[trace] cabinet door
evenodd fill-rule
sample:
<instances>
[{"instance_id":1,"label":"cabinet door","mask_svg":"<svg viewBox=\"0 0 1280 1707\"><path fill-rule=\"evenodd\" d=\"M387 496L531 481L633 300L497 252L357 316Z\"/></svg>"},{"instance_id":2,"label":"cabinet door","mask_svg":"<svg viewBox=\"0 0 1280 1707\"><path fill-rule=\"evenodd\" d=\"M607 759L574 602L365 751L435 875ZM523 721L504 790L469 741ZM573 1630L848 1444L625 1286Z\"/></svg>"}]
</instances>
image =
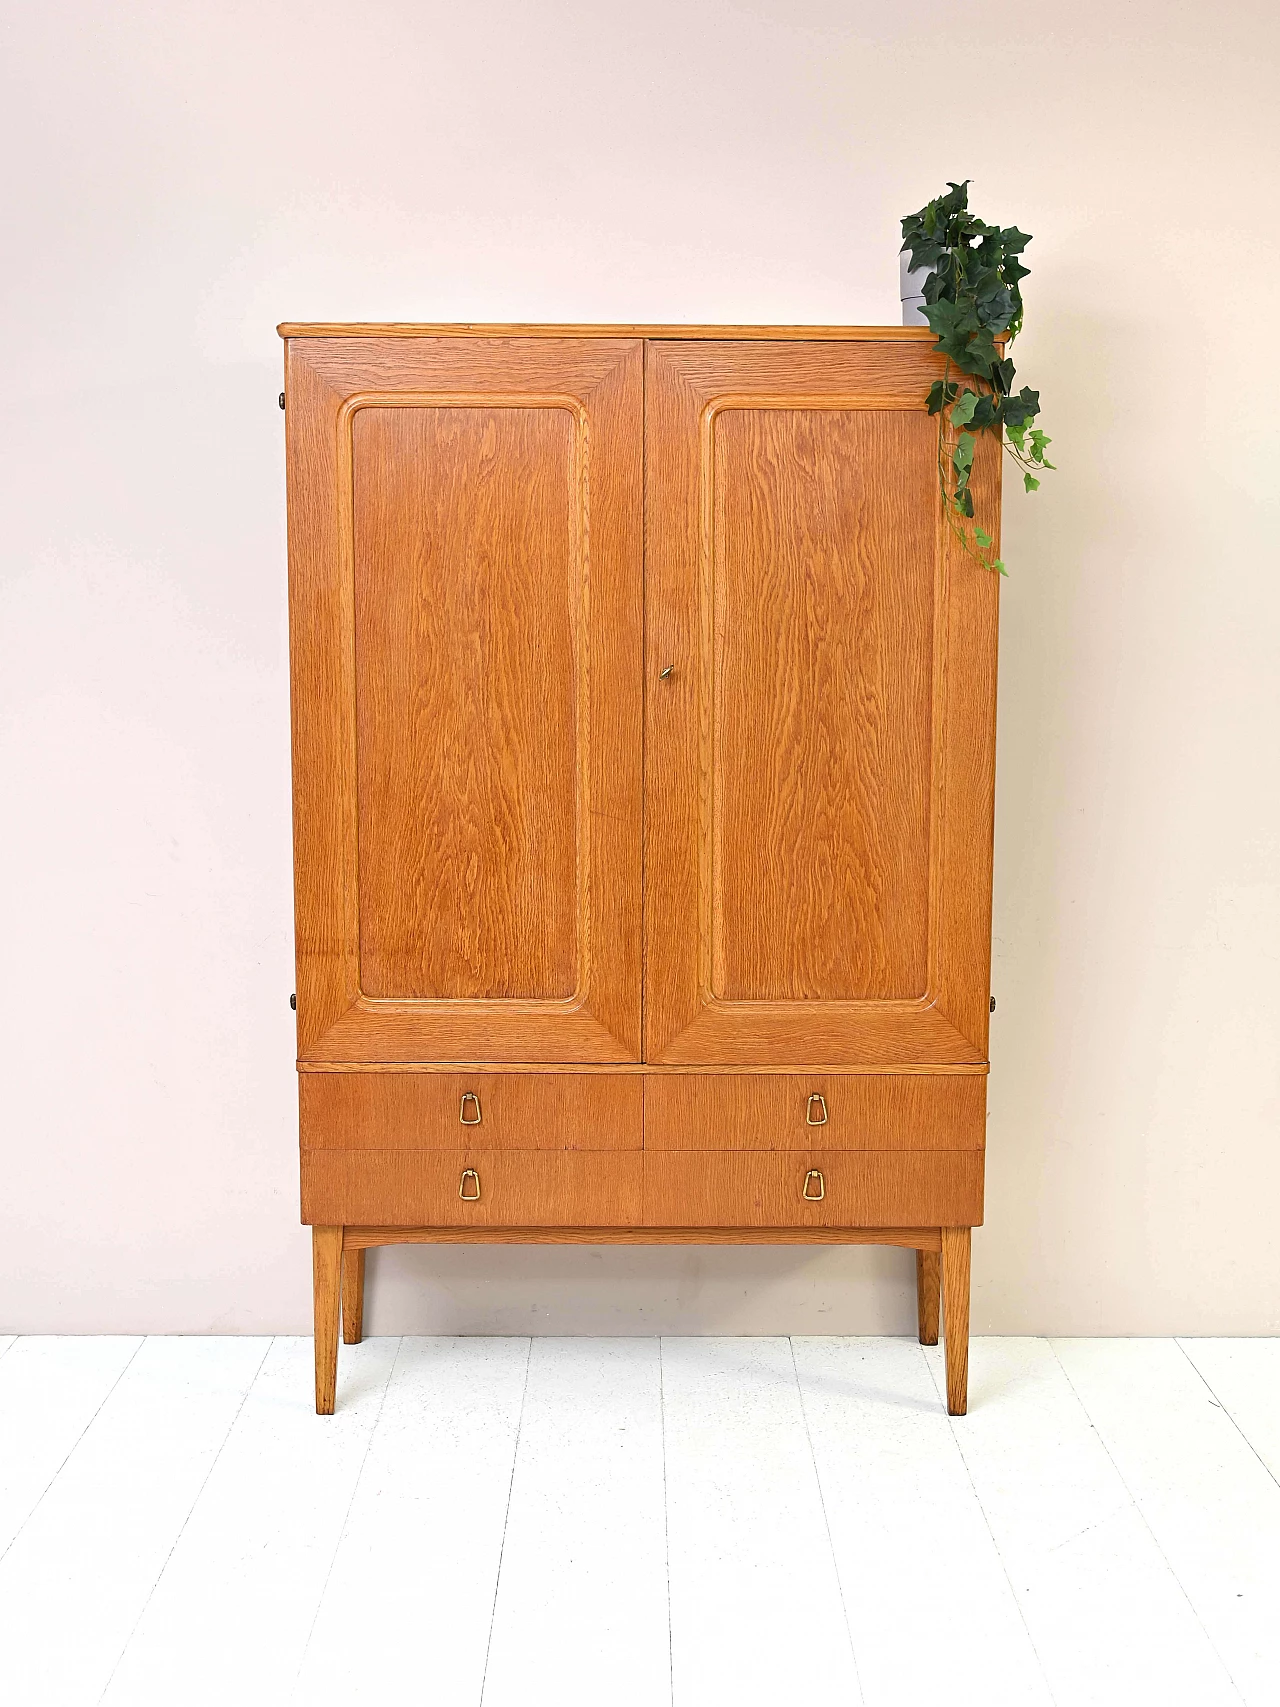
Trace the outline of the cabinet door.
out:
<instances>
[{"instance_id":1,"label":"cabinet door","mask_svg":"<svg viewBox=\"0 0 1280 1707\"><path fill-rule=\"evenodd\" d=\"M646 389L646 1058L687 1064L930 1065L982 1063L987 1041L997 579L956 546L938 501L936 425L923 401L942 365L926 343L650 343ZM982 443L973 483L982 520L995 529L999 447Z\"/></svg>"},{"instance_id":2,"label":"cabinet door","mask_svg":"<svg viewBox=\"0 0 1280 1707\"><path fill-rule=\"evenodd\" d=\"M299 1055L309 1062L636 1060L640 1045L642 346L635 340L394 337L290 340L287 367Z\"/></svg>"}]
</instances>

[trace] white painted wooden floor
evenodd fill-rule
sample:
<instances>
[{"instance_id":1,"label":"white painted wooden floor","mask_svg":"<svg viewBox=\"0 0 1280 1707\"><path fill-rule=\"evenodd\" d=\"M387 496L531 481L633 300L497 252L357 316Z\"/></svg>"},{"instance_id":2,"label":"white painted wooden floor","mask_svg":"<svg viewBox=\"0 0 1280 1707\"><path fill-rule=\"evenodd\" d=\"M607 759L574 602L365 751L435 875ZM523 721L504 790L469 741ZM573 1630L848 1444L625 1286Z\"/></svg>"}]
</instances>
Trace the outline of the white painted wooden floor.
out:
<instances>
[{"instance_id":1,"label":"white painted wooden floor","mask_svg":"<svg viewBox=\"0 0 1280 1707\"><path fill-rule=\"evenodd\" d=\"M888 1707L934 1698L986 1706L1280 1703L1280 1340L976 1340L969 1417L945 1417L940 1355L902 1339L381 1339L341 1351L337 1416L313 1416L309 1340L224 1338L23 1339L0 1341L0 1698L16 1707L188 1707L419 1701L437 1707L641 1707L863 1702Z\"/></svg>"}]
</instances>

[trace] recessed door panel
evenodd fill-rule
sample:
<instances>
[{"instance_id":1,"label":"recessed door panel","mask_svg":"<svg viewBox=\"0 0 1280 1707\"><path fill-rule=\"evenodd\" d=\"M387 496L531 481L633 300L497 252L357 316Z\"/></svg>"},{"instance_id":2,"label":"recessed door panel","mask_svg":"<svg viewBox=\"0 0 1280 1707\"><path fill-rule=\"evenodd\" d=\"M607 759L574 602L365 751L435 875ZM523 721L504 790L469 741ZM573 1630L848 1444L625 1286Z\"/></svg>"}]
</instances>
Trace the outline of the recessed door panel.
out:
<instances>
[{"instance_id":1,"label":"recessed door panel","mask_svg":"<svg viewBox=\"0 0 1280 1707\"><path fill-rule=\"evenodd\" d=\"M650 343L646 384L646 1058L688 1064L867 1066L981 1064L986 1050L996 615L996 579L960 549L943 516L937 486L937 425L923 401L942 364L924 344ZM997 446L981 445L973 483L983 522L994 531L999 472Z\"/></svg>"},{"instance_id":2,"label":"recessed door panel","mask_svg":"<svg viewBox=\"0 0 1280 1707\"><path fill-rule=\"evenodd\" d=\"M585 614L582 466L579 419L569 408L442 406L362 408L352 423L361 990L378 998L568 1000L578 978L579 688Z\"/></svg>"},{"instance_id":3,"label":"recessed door panel","mask_svg":"<svg viewBox=\"0 0 1280 1707\"><path fill-rule=\"evenodd\" d=\"M712 831L712 994L720 1001L844 1001L921 997L927 984L929 769L933 605L937 538L933 424L922 411L726 407L714 414L710 468L714 602L711 809Z\"/></svg>"}]
</instances>

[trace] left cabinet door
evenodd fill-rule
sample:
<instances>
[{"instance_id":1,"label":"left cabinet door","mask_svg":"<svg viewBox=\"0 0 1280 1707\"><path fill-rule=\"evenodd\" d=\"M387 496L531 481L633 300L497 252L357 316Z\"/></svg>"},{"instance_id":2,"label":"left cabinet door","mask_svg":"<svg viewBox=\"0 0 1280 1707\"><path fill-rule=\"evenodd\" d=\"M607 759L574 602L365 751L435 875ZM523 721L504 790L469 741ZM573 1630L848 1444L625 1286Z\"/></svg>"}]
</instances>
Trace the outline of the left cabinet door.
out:
<instances>
[{"instance_id":1,"label":"left cabinet door","mask_svg":"<svg viewBox=\"0 0 1280 1707\"><path fill-rule=\"evenodd\" d=\"M298 1032L300 1062L513 1061L620 1062L640 1057L641 814L642 346L638 340L426 337L290 338L286 358Z\"/></svg>"}]
</instances>

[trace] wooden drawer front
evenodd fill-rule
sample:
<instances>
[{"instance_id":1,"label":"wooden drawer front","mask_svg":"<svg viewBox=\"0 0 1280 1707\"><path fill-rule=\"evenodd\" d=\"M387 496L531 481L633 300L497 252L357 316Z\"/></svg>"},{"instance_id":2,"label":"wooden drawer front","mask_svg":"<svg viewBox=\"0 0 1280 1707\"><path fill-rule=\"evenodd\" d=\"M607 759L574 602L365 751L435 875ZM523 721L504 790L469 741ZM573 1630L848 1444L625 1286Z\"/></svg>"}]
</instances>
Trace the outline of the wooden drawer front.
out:
<instances>
[{"instance_id":1,"label":"wooden drawer front","mask_svg":"<svg viewBox=\"0 0 1280 1707\"><path fill-rule=\"evenodd\" d=\"M983 1217L983 1152L967 1151L817 1151L782 1154L719 1151L645 1154L645 1225L657 1227L787 1227L792 1226L899 1227L980 1225Z\"/></svg>"},{"instance_id":2,"label":"wooden drawer front","mask_svg":"<svg viewBox=\"0 0 1280 1707\"><path fill-rule=\"evenodd\" d=\"M302 1221L308 1224L511 1227L635 1226L640 1223L642 1208L642 1158L640 1154L495 1150L403 1150L309 1150L302 1155Z\"/></svg>"},{"instance_id":3,"label":"wooden drawer front","mask_svg":"<svg viewBox=\"0 0 1280 1707\"><path fill-rule=\"evenodd\" d=\"M749 1150L804 1151L817 1146L825 1150L980 1150L984 1146L986 1081L985 1075L827 1075L671 1074L650 1076L645 1080L644 1143L647 1150Z\"/></svg>"},{"instance_id":4,"label":"wooden drawer front","mask_svg":"<svg viewBox=\"0 0 1280 1707\"><path fill-rule=\"evenodd\" d=\"M299 1075L302 1148L379 1150L454 1149L472 1142L485 1149L554 1150L633 1150L642 1147L642 1081L636 1076L460 1072L306 1073Z\"/></svg>"}]
</instances>

